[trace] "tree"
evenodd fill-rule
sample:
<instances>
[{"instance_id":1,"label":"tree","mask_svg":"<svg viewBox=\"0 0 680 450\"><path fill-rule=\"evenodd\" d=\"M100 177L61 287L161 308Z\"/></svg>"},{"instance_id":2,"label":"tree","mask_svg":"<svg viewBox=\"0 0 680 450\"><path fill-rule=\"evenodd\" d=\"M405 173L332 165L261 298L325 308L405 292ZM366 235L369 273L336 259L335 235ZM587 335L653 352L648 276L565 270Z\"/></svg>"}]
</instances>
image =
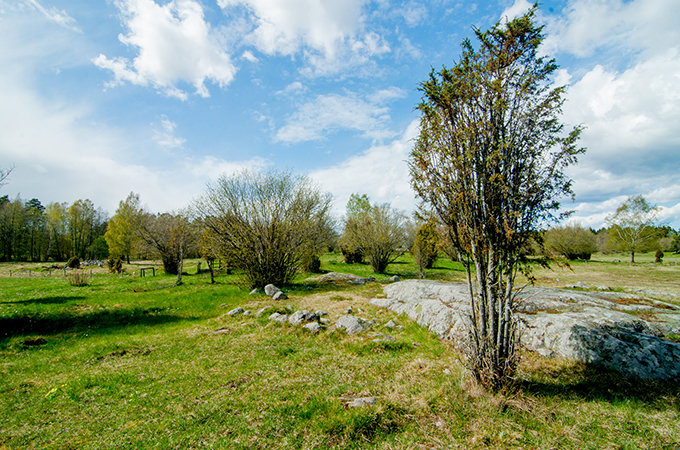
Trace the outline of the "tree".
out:
<instances>
[{"instance_id":1,"label":"tree","mask_svg":"<svg viewBox=\"0 0 680 450\"><path fill-rule=\"evenodd\" d=\"M516 323L513 317L514 282L517 271L522 269L523 249L541 225L556 218L559 197L571 194L570 183L563 170L584 150L575 147L582 127L576 127L567 132L559 117L563 101L564 87L553 87L551 77L557 68L554 60L539 57L537 51L543 39L542 28L534 24L535 7L524 15L506 23L498 23L487 31L475 30L478 50L469 39L462 42L462 57L453 68L431 72L429 79L419 85L424 97L418 107L421 113L421 130L409 162L413 187L420 198L427 203L447 227L453 244L463 257L471 301L468 358L468 367L479 382L494 388L502 388L511 380L516 368Z\"/></svg>"},{"instance_id":2,"label":"tree","mask_svg":"<svg viewBox=\"0 0 680 450\"><path fill-rule=\"evenodd\" d=\"M243 274L244 280L249 286L261 288L270 283L281 285L288 284L296 273L303 254L311 249L320 249L332 234L333 223L330 216L332 198L329 193L323 193L308 178L278 171L258 172L246 170L232 175L222 175L215 184L208 184L205 194L193 205L209 236L206 240L213 248L213 252Z\"/></svg>"},{"instance_id":3,"label":"tree","mask_svg":"<svg viewBox=\"0 0 680 450\"><path fill-rule=\"evenodd\" d=\"M650 205L642 195L630 197L620 205L614 213L606 218L606 222L610 227L610 238L617 244L630 253L631 257L630 264L634 263L635 252L639 250L642 245L658 238L658 232L655 226L659 209L655 206Z\"/></svg>"},{"instance_id":4,"label":"tree","mask_svg":"<svg viewBox=\"0 0 680 450\"><path fill-rule=\"evenodd\" d=\"M343 234L340 242L357 254L367 258L375 273L383 274L388 265L401 255L406 236L405 222L406 218L402 212L391 208L389 204L371 206L368 196L354 198L360 199L359 208L353 209L356 203L351 198L348 204L348 213Z\"/></svg>"},{"instance_id":5,"label":"tree","mask_svg":"<svg viewBox=\"0 0 680 450\"><path fill-rule=\"evenodd\" d=\"M164 213L156 215L144 211L134 216L134 226L139 236L153 252L159 256L163 265L165 273L177 275L177 285L182 284L183 260L195 244L195 238L196 234L185 213Z\"/></svg>"},{"instance_id":6,"label":"tree","mask_svg":"<svg viewBox=\"0 0 680 450\"><path fill-rule=\"evenodd\" d=\"M416 233L416 239L411 251L415 260L419 267L419 278L424 278L424 269L431 269L437 258L440 243L440 239L437 230L437 222L434 218L430 218L419 227Z\"/></svg>"},{"instance_id":7,"label":"tree","mask_svg":"<svg viewBox=\"0 0 680 450\"><path fill-rule=\"evenodd\" d=\"M139 233L134 227L136 216L140 214L142 209L139 195L131 192L124 201L120 201L117 209L113 217L109 220L107 230L104 235L111 255L123 257L130 263L130 256L133 252L140 239Z\"/></svg>"},{"instance_id":8,"label":"tree","mask_svg":"<svg viewBox=\"0 0 680 450\"><path fill-rule=\"evenodd\" d=\"M7 169L0 169L0 187L2 187L6 185L8 181L7 181L9 176L14 169L14 166L12 166Z\"/></svg>"},{"instance_id":9,"label":"tree","mask_svg":"<svg viewBox=\"0 0 680 450\"><path fill-rule=\"evenodd\" d=\"M363 263L364 255L361 250L357 247L357 243L351 240L351 236L358 234L358 230L352 233L352 228L357 228L362 220L362 216L369 213L371 209L370 198L365 194L361 195L357 194L351 194L346 207L345 230L339 240L340 249L343 255L343 261L348 264L359 264Z\"/></svg>"},{"instance_id":10,"label":"tree","mask_svg":"<svg viewBox=\"0 0 680 450\"><path fill-rule=\"evenodd\" d=\"M567 225L552 228L546 231L544 238L544 245L548 250L564 256L569 260L577 260L575 259L590 260L592 253L597 251L596 235L591 231L585 229L578 225Z\"/></svg>"}]
</instances>

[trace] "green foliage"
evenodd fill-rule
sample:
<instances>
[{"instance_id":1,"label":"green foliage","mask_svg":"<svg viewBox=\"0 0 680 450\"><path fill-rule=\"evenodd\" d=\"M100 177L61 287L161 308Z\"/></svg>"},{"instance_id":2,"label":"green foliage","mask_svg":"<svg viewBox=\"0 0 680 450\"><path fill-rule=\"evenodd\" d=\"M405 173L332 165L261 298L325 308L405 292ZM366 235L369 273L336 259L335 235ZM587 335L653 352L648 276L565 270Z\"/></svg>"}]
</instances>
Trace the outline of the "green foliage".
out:
<instances>
[{"instance_id":1,"label":"green foliage","mask_svg":"<svg viewBox=\"0 0 680 450\"><path fill-rule=\"evenodd\" d=\"M110 272L110 273L114 273L119 274L122 272L123 268L123 261L121 257L120 256L116 257L110 255L107 261L107 266Z\"/></svg>"},{"instance_id":2,"label":"green foliage","mask_svg":"<svg viewBox=\"0 0 680 450\"><path fill-rule=\"evenodd\" d=\"M320 256L316 253L310 251L306 251L302 256L300 264L303 271L309 273L319 273L321 266L321 261Z\"/></svg>"},{"instance_id":3,"label":"green foliage","mask_svg":"<svg viewBox=\"0 0 680 450\"><path fill-rule=\"evenodd\" d=\"M643 196L639 195L634 197L630 197L622 204L617 208L616 212L606 218L606 223L610 225L609 236L613 243L620 248L629 252L631 257L630 263L635 263L635 253L638 251L645 251L645 246L652 243L660 237L658 228L655 226L659 209L655 206L648 203Z\"/></svg>"},{"instance_id":4,"label":"green foliage","mask_svg":"<svg viewBox=\"0 0 680 450\"><path fill-rule=\"evenodd\" d=\"M358 197L355 193L348 204L344 230L340 240L341 249L346 263L360 262L363 257L367 258L375 273L384 273L389 263L393 261L401 254L406 235L405 222L405 217L403 213L393 209L388 204L371 206L367 196Z\"/></svg>"},{"instance_id":5,"label":"green foliage","mask_svg":"<svg viewBox=\"0 0 680 450\"><path fill-rule=\"evenodd\" d=\"M472 320L469 365L476 379L488 386L501 388L513 378L516 361L514 350L516 339L513 315L513 280L524 258L524 249L540 224L554 219L559 207L556 198L571 194L570 181L563 171L584 151L576 146L582 127L567 131L559 118L563 102L564 87L552 87L551 75L558 69L553 59L539 56L538 49L543 39L542 28L535 24L536 7L509 22L498 23L487 31L475 30L478 49L467 39L462 44L463 54L454 68L431 72L429 79L419 86L424 98L418 107L421 113L421 130L410 160L412 184L418 196L432 208L439 220L447 226L453 244L466 261L472 299Z\"/></svg>"},{"instance_id":6,"label":"green foliage","mask_svg":"<svg viewBox=\"0 0 680 450\"><path fill-rule=\"evenodd\" d=\"M567 225L552 228L545 232L544 237L544 245L547 250L563 256L569 260L589 260L592 254L597 251L597 247L596 236L589 230L587 230L578 225Z\"/></svg>"},{"instance_id":7,"label":"green foliage","mask_svg":"<svg viewBox=\"0 0 680 450\"><path fill-rule=\"evenodd\" d=\"M333 223L330 217L331 195L322 191L307 178L284 172L252 172L247 170L230 176L222 175L215 184L209 185L206 194L196 202L195 208L209 235L207 242L212 248L214 253L240 271L246 284L252 287L262 288L267 284L284 285L291 282L299 266L302 258L307 252L318 253L333 236Z\"/></svg>"},{"instance_id":8,"label":"green foliage","mask_svg":"<svg viewBox=\"0 0 680 450\"><path fill-rule=\"evenodd\" d=\"M655 253L655 263L657 263L658 264L663 262L664 253L663 252L661 249L657 249Z\"/></svg>"},{"instance_id":9,"label":"green foliage","mask_svg":"<svg viewBox=\"0 0 680 450\"><path fill-rule=\"evenodd\" d=\"M80 259L76 256L72 256L74 257L69 258L67 262L67 267L74 269L76 269L80 268Z\"/></svg>"},{"instance_id":10,"label":"green foliage","mask_svg":"<svg viewBox=\"0 0 680 450\"><path fill-rule=\"evenodd\" d=\"M420 278L424 278L424 269L431 269L436 260L440 244L439 235L437 231L437 222L433 218L424 223L418 228L414 245L411 251L420 270Z\"/></svg>"},{"instance_id":11,"label":"green foliage","mask_svg":"<svg viewBox=\"0 0 680 450\"><path fill-rule=\"evenodd\" d=\"M129 264L131 255L136 249L140 242L140 231L136 226L142 211L141 203L139 195L131 191L125 201L120 201L117 209L114 215L109 221L105 236L111 255L124 257Z\"/></svg>"}]
</instances>

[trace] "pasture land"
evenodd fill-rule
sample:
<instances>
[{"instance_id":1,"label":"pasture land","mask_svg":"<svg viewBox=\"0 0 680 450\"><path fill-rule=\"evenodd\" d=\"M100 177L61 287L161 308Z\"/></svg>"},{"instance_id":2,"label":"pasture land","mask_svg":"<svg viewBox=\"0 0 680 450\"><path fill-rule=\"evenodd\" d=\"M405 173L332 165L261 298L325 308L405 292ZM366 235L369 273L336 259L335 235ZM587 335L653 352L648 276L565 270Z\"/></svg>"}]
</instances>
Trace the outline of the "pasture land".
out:
<instances>
[{"instance_id":1,"label":"pasture land","mask_svg":"<svg viewBox=\"0 0 680 450\"><path fill-rule=\"evenodd\" d=\"M212 286L206 273L197 275L195 260L185 267L184 285L175 286L173 276L139 277L139 269L153 263L141 262L129 266L122 277L94 268L88 286L74 287L56 270L40 269L46 264L0 264L0 449L215 448L338 448L375 449L452 448L677 449L680 444L680 384L624 380L616 374L575 362L524 354L516 391L507 394L482 392L469 382L460 354L447 342L441 342L407 319L369 305L367 300L382 293L380 282L356 286L319 285L305 274L285 290L291 298L277 305L263 295L249 296L249 289L237 287L238 275L220 274ZM645 254L631 267L624 256L596 256L591 262L534 269L538 285L561 286L579 281L620 290L636 288L679 294L677 257L666 257L663 265L650 265ZM326 310L334 320L351 305L364 317L377 319L375 329L353 337L330 329L315 335L298 328L269 322L266 317L224 316L231 309L239 305L254 312L269 304L282 311L288 304L295 309ZM342 264L340 254L324 255L322 269L377 277L368 266ZM465 278L460 264L441 259L426 275L436 279L461 281ZM417 277L417 269L408 254L387 268L390 276ZM345 398L376 397L376 405L347 409ZM393 336L395 341L375 342L367 336L378 332ZM394 332L381 326L392 319L405 327Z\"/></svg>"}]
</instances>

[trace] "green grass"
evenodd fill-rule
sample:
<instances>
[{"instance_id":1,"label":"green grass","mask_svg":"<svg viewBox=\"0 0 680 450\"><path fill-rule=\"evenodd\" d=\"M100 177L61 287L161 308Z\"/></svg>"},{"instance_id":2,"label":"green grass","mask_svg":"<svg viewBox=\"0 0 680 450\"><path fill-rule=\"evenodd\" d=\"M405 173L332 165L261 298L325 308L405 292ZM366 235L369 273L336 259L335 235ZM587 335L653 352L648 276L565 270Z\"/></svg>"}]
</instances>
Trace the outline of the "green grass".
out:
<instances>
[{"instance_id":1,"label":"green grass","mask_svg":"<svg viewBox=\"0 0 680 450\"><path fill-rule=\"evenodd\" d=\"M234 285L238 275L220 275L212 286L207 275L185 275L183 286L174 286L174 276L136 277L131 269L125 277L96 273L87 287L72 287L64 277L0 277L0 449L216 448L375 449L448 448L631 448L675 448L680 441L680 387L672 383L633 382L579 363L525 354L517 392L498 395L481 391L468 381L460 354L406 318L371 306L366 300L382 292L376 282L361 286L319 286L303 274L286 291L291 299L273 306L329 310L333 319L350 304L362 309L366 318L376 318L379 326L361 337L328 330L315 336L298 328L269 322L266 317L224 317L228 310L238 305L253 311L273 303L262 295L254 296ZM324 255L322 269L376 277L367 265L343 265L338 254ZM462 267L442 259L427 276L445 280L463 280ZM418 271L408 255L388 267L389 276L415 277ZM342 398L376 396L376 406L345 408ZM376 331L395 337L393 342L372 342L366 335ZM380 326L393 318L405 328L392 332ZM618 264L601 270L618 277ZM641 275L658 269L640 266ZM672 271L658 277L674 278Z\"/></svg>"}]
</instances>

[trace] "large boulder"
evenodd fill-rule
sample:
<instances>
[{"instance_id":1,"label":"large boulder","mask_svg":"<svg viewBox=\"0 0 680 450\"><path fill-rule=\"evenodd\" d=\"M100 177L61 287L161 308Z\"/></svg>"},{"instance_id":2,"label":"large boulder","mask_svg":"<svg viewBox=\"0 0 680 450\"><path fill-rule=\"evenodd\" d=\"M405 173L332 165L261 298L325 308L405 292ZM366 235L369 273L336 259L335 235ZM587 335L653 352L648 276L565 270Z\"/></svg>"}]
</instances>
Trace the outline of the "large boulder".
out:
<instances>
[{"instance_id":1,"label":"large boulder","mask_svg":"<svg viewBox=\"0 0 680 450\"><path fill-rule=\"evenodd\" d=\"M680 344L669 341L667 337L680 334L680 307L634 294L607 292L588 292L547 288L527 287L517 294L516 310L520 323L520 337L522 346L547 356L561 356L604 366L631 377L667 380L680 378ZM418 280L407 280L383 287L387 298L370 300L372 304L388 308L398 313L403 313L442 338L454 340L461 343L465 341L470 308L469 292L465 284Z\"/></svg>"}]
</instances>

